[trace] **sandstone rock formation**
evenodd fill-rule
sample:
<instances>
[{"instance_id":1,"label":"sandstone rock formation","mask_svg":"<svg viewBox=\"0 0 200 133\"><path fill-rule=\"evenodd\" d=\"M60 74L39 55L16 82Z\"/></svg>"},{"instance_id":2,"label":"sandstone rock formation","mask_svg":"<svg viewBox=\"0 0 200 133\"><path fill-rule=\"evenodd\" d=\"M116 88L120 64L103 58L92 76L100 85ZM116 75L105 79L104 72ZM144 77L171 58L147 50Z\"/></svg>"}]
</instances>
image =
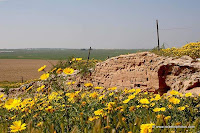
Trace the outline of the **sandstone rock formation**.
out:
<instances>
[{"instance_id":1,"label":"sandstone rock formation","mask_svg":"<svg viewBox=\"0 0 200 133\"><path fill-rule=\"evenodd\" d=\"M177 90L181 92L185 92L190 91L200 93L200 62L196 61L189 57L185 56L180 58L170 57L164 57L148 52L144 52L140 53L136 53L127 55L123 55L116 57L111 58L103 62L97 64L94 71L93 70L91 77L86 82L91 82L96 86L102 86L106 88L115 86L119 88L139 88L144 89L150 91L156 91L161 93L161 94L166 92L171 89Z\"/></svg>"}]
</instances>

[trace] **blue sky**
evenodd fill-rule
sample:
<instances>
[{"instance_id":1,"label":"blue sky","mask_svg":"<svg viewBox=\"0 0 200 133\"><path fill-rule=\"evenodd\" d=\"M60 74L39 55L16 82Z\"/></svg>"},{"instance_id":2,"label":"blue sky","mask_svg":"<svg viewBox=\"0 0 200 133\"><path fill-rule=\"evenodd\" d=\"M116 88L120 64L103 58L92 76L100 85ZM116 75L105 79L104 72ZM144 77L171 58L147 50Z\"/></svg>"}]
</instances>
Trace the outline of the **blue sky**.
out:
<instances>
[{"instance_id":1,"label":"blue sky","mask_svg":"<svg viewBox=\"0 0 200 133\"><path fill-rule=\"evenodd\" d=\"M87 48L90 46L93 48L121 48L125 49L144 48L152 48L157 45L156 30L156 18L159 21L160 43L166 45L166 47L180 47L189 42L193 42L200 41L200 7L199 9L200 1L198 0L0 0L0 48Z\"/></svg>"}]
</instances>

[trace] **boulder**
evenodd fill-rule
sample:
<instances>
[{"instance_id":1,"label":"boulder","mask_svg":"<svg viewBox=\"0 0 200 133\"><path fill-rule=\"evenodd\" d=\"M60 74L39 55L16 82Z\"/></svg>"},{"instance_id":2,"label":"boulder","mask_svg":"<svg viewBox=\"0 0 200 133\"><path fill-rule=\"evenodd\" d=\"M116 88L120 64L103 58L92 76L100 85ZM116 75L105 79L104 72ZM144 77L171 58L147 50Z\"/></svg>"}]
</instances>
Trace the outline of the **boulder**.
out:
<instances>
[{"instance_id":1,"label":"boulder","mask_svg":"<svg viewBox=\"0 0 200 133\"><path fill-rule=\"evenodd\" d=\"M113 87L117 87L122 89L125 88L140 88L144 90L148 90L152 91L153 89L156 93L158 92L162 94L167 92L167 91L172 89L177 90L184 93L190 91L194 93L197 91L192 91L192 89L199 90L200 84L200 62L194 60L188 56L184 56L180 58L174 57L167 57L159 56L153 53L149 52L140 52L142 53L137 53L126 55L122 55L108 59L106 61L98 63L92 73L91 77L83 82L92 82L96 86L101 86L106 88Z\"/></svg>"}]
</instances>

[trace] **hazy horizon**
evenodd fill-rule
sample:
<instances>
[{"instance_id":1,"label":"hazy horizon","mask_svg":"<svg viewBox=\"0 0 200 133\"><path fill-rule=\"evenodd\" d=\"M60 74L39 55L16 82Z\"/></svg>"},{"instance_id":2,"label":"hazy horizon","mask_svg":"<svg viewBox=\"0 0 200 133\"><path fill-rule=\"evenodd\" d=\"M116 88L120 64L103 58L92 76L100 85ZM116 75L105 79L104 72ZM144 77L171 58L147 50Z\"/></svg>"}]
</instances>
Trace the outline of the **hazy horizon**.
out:
<instances>
[{"instance_id":1,"label":"hazy horizon","mask_svg":"<svg viewBox=\"0 0 200 133\"><path fill-rule=\"evenodd\" d=\"M13 49L36 48L56 48L79 49L88 49L90 46L94 49L152 49L157 45L156 24L157 18L159 22L160 46L164 43L166 47L180 47L186 44L186 43L200 41L200 7L199 9L200 1L198 0L194 0L190 1L186 0L179 1L167 0L160 1L152 0L143 0L139 1L133 0L103 0L99 1L87 0L41 0L0 0L0 49Z\"/></svg>"},{"instance_id":2,"label":"hazy horizon","mask_svg":"<svg viewBox=\"0 0 200 133\"><path fill-rule=\"evenodd\" d=\"M32 49L30 50L35 49L70 49L74 50L72 49L77 50L87 50L90 48L0 48L0 50L10 50L14 49L12 50L23 49ZM150 50L148 49L136 49L132 48L134 49L119 48L92 48L92 50Z\"/></svg>"}]
</instances>

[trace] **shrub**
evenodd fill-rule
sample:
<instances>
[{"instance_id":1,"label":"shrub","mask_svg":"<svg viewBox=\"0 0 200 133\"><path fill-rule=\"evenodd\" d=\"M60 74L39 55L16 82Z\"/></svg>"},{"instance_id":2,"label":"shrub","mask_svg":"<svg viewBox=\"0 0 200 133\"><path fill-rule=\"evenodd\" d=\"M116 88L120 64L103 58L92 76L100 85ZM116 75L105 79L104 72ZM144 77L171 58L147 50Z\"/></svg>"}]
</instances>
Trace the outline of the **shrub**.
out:
<instances>
[{"instance_id":1,"label":"shrub","mask_svg":"<svg viewBox=\"0 0 200 133\"><path fill-rule=\"evenodd\" d=\"M156 49L154 49L151 51L159 55L166 56L175 56L180 57L185 55L189 56L194 59L199 58L200 56L200 42L195 42L187 44L180 48L175 48L175 47L164 49L161 48L159 51Z\"/></svg>"}]
</instances>

